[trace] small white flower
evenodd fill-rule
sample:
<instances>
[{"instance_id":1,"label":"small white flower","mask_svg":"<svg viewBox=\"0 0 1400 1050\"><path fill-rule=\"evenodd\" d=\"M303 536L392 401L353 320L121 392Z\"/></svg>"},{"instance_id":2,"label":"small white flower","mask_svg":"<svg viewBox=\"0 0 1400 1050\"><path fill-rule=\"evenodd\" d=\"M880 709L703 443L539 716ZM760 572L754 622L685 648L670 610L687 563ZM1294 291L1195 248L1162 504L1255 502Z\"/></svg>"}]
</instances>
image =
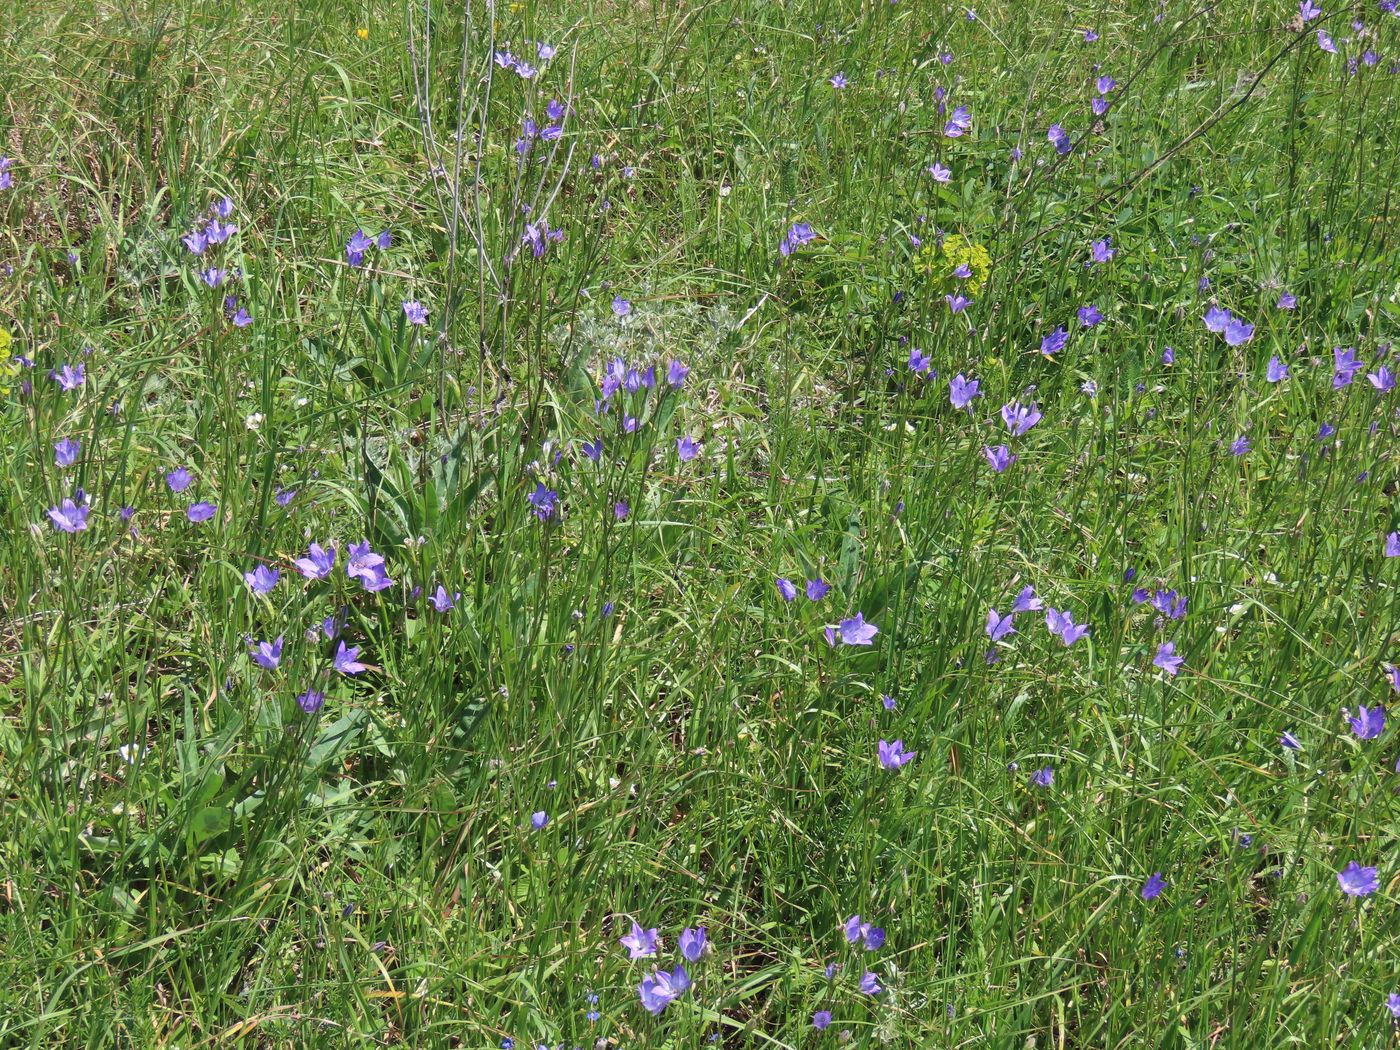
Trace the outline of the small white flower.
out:
<instances>
[{"instance_id":1,"label":"small white flower","mask_svg":"<svg viewBox=\"0 0 1400 1050\"><path fill-rule=\"evenodd\" d=\"M122 759L129 764L134 764L148 753L149 749L143 745L133 744L124 744L119 747L119 753Z\"/></svg>"}]
</instances>

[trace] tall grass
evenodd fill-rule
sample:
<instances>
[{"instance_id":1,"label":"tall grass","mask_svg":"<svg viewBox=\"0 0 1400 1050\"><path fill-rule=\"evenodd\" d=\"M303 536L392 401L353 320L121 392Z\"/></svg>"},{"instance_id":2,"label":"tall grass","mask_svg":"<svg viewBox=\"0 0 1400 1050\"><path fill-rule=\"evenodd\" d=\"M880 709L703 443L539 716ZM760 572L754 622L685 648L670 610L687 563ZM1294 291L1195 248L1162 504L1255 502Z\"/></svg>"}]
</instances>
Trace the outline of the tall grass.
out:
<instances>
[{"instance_id":1,"label":"tall grass","mask_svg":"<svg viewBox=\"0 0 1400 1050\"><path fill-rule=\"evenodd\" d=\"M699 5L91 3L17 9L0 29L1 138L11 157L0 308L17 360L0 407L0 784L0 1044L22 1046L613 1046L1378 1047L1395 1043L1396 732L1368 729L1391 692L1397 652L1395 398L1385 379L1400 318L1395 207L1400 19L1373 6L1328 7L1313 21L1280 4L929 4L720 1ZM710 949L685 965L692 985L653 1016L637 986L681 961L679 932L701 925ZM1041 604L994 641L987 628L1029 586ZM661 931L658 953L634 960L618 942L636 924ZM1352 861L1377 870L1376 892L1349 896L1337 878ZM238 231L194 255L182 240L213 217ZM324 579L297 570L313 541L337 554ZM1045 626L1048 609L1090 629L1068 646ZM1041 421L1013 435L1001 408L1035 405ZM1202 319L1216 306L1254 328L1217 334ZM1339 386L1333 348L1354 348L1362 367ZM916 758L882 769L877 746L900 739ZM966 408L949 400L956 375L980 384ZM886 939L847 941L852 914ZM855 613L879 632L853 645Z\"/></svg>"}]
</instances>

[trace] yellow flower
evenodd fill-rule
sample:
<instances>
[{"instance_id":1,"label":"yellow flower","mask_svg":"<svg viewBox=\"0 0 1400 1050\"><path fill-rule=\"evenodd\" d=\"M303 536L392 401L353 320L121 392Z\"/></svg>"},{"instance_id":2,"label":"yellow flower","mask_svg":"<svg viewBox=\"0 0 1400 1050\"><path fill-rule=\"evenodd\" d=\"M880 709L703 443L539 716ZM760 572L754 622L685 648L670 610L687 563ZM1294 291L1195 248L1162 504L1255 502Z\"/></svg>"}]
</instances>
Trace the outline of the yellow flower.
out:
<instances>
[{"instance_id":1,"label":"yellow flower","mask_svg":"<svg viewBox=\"0 0 1400 1050\"><path fill-rule=\"evenodd\" d=\"M928 244L920 252L918 263L919 269L939 284L946 287L979 288L985 285L990 273L991 259L985 247L975 244L960 234L950 234L943 239L941 246ZM964 279L955 278L955 273L962 265L971 271L971 276Z\"/></svg>"},{"instance_id":2,"label":"yellow flower","mask_svg":"<svg viewBox=\"0 0 1400 1050\"><path fill-rule=\"evenodd\" d=\"M364 41L368 39L369 35L369 28L361 27L357 29L356 34L360 40Z\"/></svg>"},{"instance_id":3,"label":"yellow flower","mask_svg":"<svg viewBox=\"0 0 1400 1050\"><path fill-rule=\"evenodd\" d=\"M8 395L11 382L20 372L20 364L10 356L10 350L13 340L11 334L4 328L0 326L0 396Z\"/></svg>"}]
</instances>

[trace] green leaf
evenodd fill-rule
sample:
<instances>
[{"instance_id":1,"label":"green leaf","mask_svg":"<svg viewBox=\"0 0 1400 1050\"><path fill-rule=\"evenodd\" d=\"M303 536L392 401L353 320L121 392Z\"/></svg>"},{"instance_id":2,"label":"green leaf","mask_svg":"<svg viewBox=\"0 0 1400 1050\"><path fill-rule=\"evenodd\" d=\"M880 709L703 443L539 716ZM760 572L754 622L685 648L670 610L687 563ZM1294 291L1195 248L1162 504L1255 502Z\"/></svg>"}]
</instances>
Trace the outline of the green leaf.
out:
<instances>
[{"instance_id":1,"label":"green leaf","mask_svg":"<svg viewBox=\"0 0 1400 1050\"><path fill-rule=\"evenodd\" d=\"M191 842L198 845L228 830L232 823L232 811L224 806L206 806L196 811L190 821L187 831Z\"/></svg>"}]
</instances>

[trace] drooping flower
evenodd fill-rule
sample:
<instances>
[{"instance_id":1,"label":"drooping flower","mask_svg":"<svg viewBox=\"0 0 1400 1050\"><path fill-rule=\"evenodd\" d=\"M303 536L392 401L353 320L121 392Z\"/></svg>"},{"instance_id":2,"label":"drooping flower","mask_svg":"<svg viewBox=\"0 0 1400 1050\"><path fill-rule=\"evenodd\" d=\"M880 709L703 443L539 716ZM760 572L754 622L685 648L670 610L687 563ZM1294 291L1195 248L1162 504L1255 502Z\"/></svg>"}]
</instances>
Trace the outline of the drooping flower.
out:
<instances>
[{"instance_id":1,"label":"drooping flower","mask_svg":"<svg viewBox=\"0 0 1400 1050\"><path fill-rule=\"evenodd\" d=\"M1184 618L1189 602L1188 596L1180 595L1174 590L1156 590L1151 597L1152 607L1168 619L1177 620Z\"/></svg>"},{"instance_id":2,"label":"drooping flower","mask_svg":"<svg viewBox=\"0 0 1400 1050\"><path fill-rule=\"evenodd\" d=\"M660 970L643 980L639 986L639 993L642 1004L652 1015L659 1015L668 1005L682 994L690 987L690 978L683 964L678 964L670 973Z\"/></svg>"},{"instance_id":3,"label":"drooping flower","mask_svg":"<svg viewBox=\"0 0 1400 1050\"><path fill-rule=\"evenodd\" d=\"M433 594L429 596L429 601L437 613L444 614L452 610L461 596L460 592L449 594L440 583Z\"/></svg>"},{"instance_id":4,"label":"drooping flower","mask_svg":"<svg viewBox=\"0 0 1400 1050\"><path fill-rule=\"evenodd\" d=\"M811 601L820 601L830 592L830 585L820 577L819 578L807 580L805 586L806 597Z\"/></svg>"},{"instance_id":5,"label":"drooping flower","mask_svg":"<svg viewBox=\"0 0 1400 1050\"><path fill-rule=\"evenodd\" d=\"M1066 155L1072 151L1073 143L1069 133L1058 124L1052 124L1047 131L1047 139L1060 155Z\"/></svg>"},{"instance_id":6,"label":"drooping flower","mask_svg":"<svg viewBox=\"0 0 1400 1050\"><path fill-rule=\"evenodd\" d=\"M1049 788L1053 786L1054 776L1054 769L1051 765L1039 769L1032 773L1030 781L1033 785L1044 788Z\"/></svg>"},{"instance_id":7,"label":"drooping flower","mask_svg":"<svg viewBox=\"0 0 1400 1050\"><path fill-rule=\"evenodd\" d=\"M1160 645L1152 663L1157 667L1167 672L1169 676L1176 677L1185 659L1175 654L1175 646L1173 642L1165 642Z\"/></svg>"},{"instance_id":8,"label":"drooping flower","mask_svg":"<svg viewBox=\"0 0 1400 1050\"><path fill-rule=\"evenodd\" d=\"M407 300L402 303L403 310L406 318L409 323L416 326L426 325L428 317L427 307L415 300Z\"/></svg>"},{"instance_id":9,"label":"drooping flower","mask_svg":"<svg viewBox=\"0 0 1400 1050\"><path fill-rule=\"evenodd\" d=\"M1040 352L1047 357L1051 357L1063 350L1068 340L1068 331L1062 327L1058 327L1042 338Z\"/></svg>"},{"instance_id":10,"label":"drooping flower","mask_svg":"<svg viewBox=\"0 0 1400 1050\"><path fill-rule=\"evenodd\" d=\"M244 573L245 582L254 594L263 595L269 593L276 585L280 577L280 571L259 563L252 571Z\"/></svg>"},{"instance_id":11,"label":"drooping flower","mask_svg":"<svg viewBox=\"0 0 1400 1050\"><path fill-rule=\"evenodd\" d=\"M1043 601L1037 597L1033 586L1027 584L1018 594L1013 603L1011 612L1014 613L1043 610Z\"/></svg>"},{"instance_id":12,"label":"drooping flower","mask_svg":"<svg viewBox=\"0 0 1400 1050\"><path fill-rule=\"evenodd\" d=\"M1277 383L1285 379L1289 378L1289 371L1288 366L1281 361L1277 355L1273 355L1269 360L1266 371L1266 381L1270 383Z\"/></svg>"},{"instance_id":13,"label":"drooping flower","mask_svg":"<svg viewBox=\"0 0 1400 1050\"><path fill-rule=\"evenodd\" d=\"M1087 625L1078 625L1074 624L1071 613L1067 610L1062 612L1052 607L1046 610L1046 619L1047 627L1052 634L1060 638L1063 645L1067 647L1072 645L1086 634L1089 629Z\"/></svg>"},{"instance_id":14,"label":"drooping flower","mask_svg":"<svg viewBox=\"0 0 1400 1050\"><path fill-rule=\"evenodd\" d=\"M304 693L297 695L296 700L303 713L314 714L324 705L325 693L309 687Z\"/></svg>"},{"instance_id":15,"label":"drooping flower","mask_svg":"<svg viewBox=\"0 0 1400 1050\"><path fill-rule=\"evenodd\" d=\"M1330 35L1323 29L1318 29L1316 36L1317 42L1319 49L1325 52L1335 54L1337 50L1334 42Z\"/></svg>"},{"instance_id":16,"label":"drooping flower","mask_svg":"<svg viewBox=\"0 0 1400 1050\"><path fill-rule=\"evenodd\" d=\"M1034 402L1028 406L1022 405L1018 402L1010 402L1001 407L1001 416L1007 428L1013 437L1022 436L1035 426L1042 418L1042 414Z\"/></svg>"},{"instance_id":17,"label":"drooping flower","mask_svg":"<svg viewBox=\"0 0 1400 1050\"><path fill-rule=\"evenodd\" d=\"M531 825L534 830L541 830L546 827L549 821L549 817L546 811L542 810L532 813L531 818Z\"/></svg>"},{"instance_id":18,"label":"drooping flower","mask_svg":"<svg viewBox=\"0 0 1400 1050\"><path fill-rule=\"evenodd\" d=\"M684 435L677 440L677 451L679 459L683 462L691 462L701 455L701 445L694 440L690 435Z\"/></svg>"},{"instance_id":19,"label":"drooping flower","mask_svg":"<svg viewBox=\"0 0 1400 1050\"><path fill-rule=\"evenodd\" d=\"M293 564L306 579L324 579L328 577L333 569L336 558L336 548L332 545L324 549L318 543L312 542L306 557L295 559Z\"/></svg>"},{"instance_id":20,"label":"drooping flower","mask_svg":"<svg viewBox=\"0 0 1400 1050\"><path fill-rule=\"evenodd\" d=\"M620 318L628 316L631 311L631 306L630 302L619 294L614 296L611 305L611 309L614 315Z\"/></svg>"},{"instance_id":21,"label":"drooping flower","mask_svg":"<svg viewBox=\"0 0 1400 1050\"><path fill-rule=\"evenodd\" d=\"M186 512L188 520L195 523L202 523L213 518L217 511L217 506L211 502L199 501L189 506Z\"/></svg>"},{"instance_id":22,"label":"drooping flower","mask_svg":"<svg viewBox=\"0 0 1400 1050\"><path fill-rule=\"evenodd\" d=\"M65 438L54 444L55 465L61 468L71 467L75 463L80 451L81 445L79 441L71 438Z\"/></svg>"},{"instance_id":23,"label":"drooping flower","mask_svg":"<svg viewBox=\"0 0 1400 1050\"><path fill-rule=\"evenodd\" d=\"M56 530L68 533L75 533L85 530L90 509L86 504L77 504L70 498L64 498L57 507L50 508L47 513Z\"/></svg>"},{"instance_id":24,"label":"drooping flower","mask_svg":"<svg viewBox=\"0 0 1400 1050\"><path fill-rule=\"evenodd\" d=\"M1303 746L1297 737L1289 731L1284 731L1281 736L1280 741L1281 746L1287 750L1301 750Z\"/></svg>"},{"instance_id":25,"label":"drooping flower","mask_svg":"<svg viewBox=\"0 0 1400 1050\"><path fill-rule=\"evenodd\" d=\"M1111 245L1111 237L1092 241L1089 261L1085 265L1101 264L1109 262L1117 252Z\"/></svg>"},{"instance_id":26,"label":"drooping flower","mask_svg":"<svg viewBox=\"0 0 1400 1050\"><path fill-rule=\"evenodd\" d=\"M174 495L185 491L192 482L192 477L185 467L181 466L166 474L165 479L170 490Z\"/></svg>"},{"instance_id":27,"label":"drooping flower","mask_svg":"<svg viewBox=\"0 0 1400 1050\"><path fill-rule=\"evenodd\" d=\"M882 739L878 743L878 759L881 767L887 770L896 770L914 759L918 753L914 751L906 751L902 740L895 740L892 744Z\"/></svg>"},{"instance_id":28,"label":"drooping flower","mask_svg":"<svg viewBox=\"0 0 1400 1050\"><path fill-rule=\"evenodd\" d=\"M343 674L350 675L359 674L367 669L367 665L358 661L360 647L347 647L344 641L339 641L333 658L332 665L335 670Z\"/></svg>"},{"instance_id":29,"label":"drooping flower","mask_svg":"<svg viewBox=\"0 0 1400 1050\"><path fill-rule=\"evenodd\" d=\"M1394 1019L1400 1020L1400 993L1391 993L1388 997L1385 1003L1386 1008Z\"/></svg>"},{"instance_id":30,"label":"drooping flower","mask_svg":"<svg viewBox=\"0 0 1400 1050\"><path fill-rule=\"evenodd\" d=\"M1302 0L1299 9L1299 13L1302 20L1305 24L1321 16L1322 10L1309 0Z\"/></svg>"},{"instance_id":31,"label":"drooping flower","mask_svg":"<svg viewBox=\"0 0 1400 1050\"><path fill-rule=\"evenodd\" d=\"M363 588L372 593L384 590L392 585L393 581L387 576L384 558L372 550L367 539L358 544L350 544L346 566L346 578L359 579Z\"/></svg>"},{"instance_id":32,"label":"drooping flower","mask_svg":"<svg viewBox=\"0 0 1400 1050\"><path fill-rule=\"evenodd\" d=\"M1153 900L1160 896L1166 885L1166 881L1160 871L1151 874L1139 892L1144 900Z\"/></svg>"},{"instance_id":33,"label":"drooping flower","mask_svg":"<svg viewBox=\"0 0 1400 1050\"><path fill-rule=\"evenodd\" d=\"M870 924L862 921L861 915L857 913L850 916L843 925L843 933L848 944L859 944L870 930Z\"/></svg>"},{"instance_id":34,"label":"drooping flower","mask_svg":"<svg viewBox=\"0 0 1400 1050\"><path fill-rule=\"evenodd\" d=\"M680 362L674 360L669 362L667 372L667 383L674 388L681 388L690 372L690 368Z\"/></svg>"},{"instance_id":35,"label":"drooping flower","mask_svg":"<svg viewBox=\"0 0 1400 1050\"><path fill-rule=\"evenodd\" d=\"M530 247L532 257L541 258L546 254L549 244L561 242L565 235L563 229L550 229L547 219L542 218L536 222L527 224L521 238L521 243Z\"/></svg>"},{"instance_id":36,"label":"drooping flower","mask_svg":"<svg viewBox=\"0 0 1400 1050\"><path fill-rule=\"evenodd\" d=\"M865 950L870 951L878 950L885 943L885 932L882 928L863 921L858 913L848 917L843 927L843 931L847 942L853 944L864 942Z\"/></svg>"},{"instance_id":37,"label":"drooping flower","mask_svg":"<svg viewBox=\"0 0 1400 1050\"><path fill-rule=\"evenodd\" d=\"M920 348L914 346L910 351L907 363L909 370L917 375L931 370L932 365L931 360L928 356L924 355Z\"/></svg>"},{"instance_id":38,"label":"drooping flower","mask_svg":"<svg viewBox=\"0 0 1400 1050\"><path fill-rule=\"evenodd\" d=\"M794 584L790 580L780 577L775 580L776 588L784 601L789 602L793 601L797 596L797 590Z\"/></svg>"},{"instance_id":39,"label":"drooping flower","mask_svg":"<svg viewBox=\"0 0 1400 1050\"><path fill-rule=\"evenodd\" d=\"M75 390L85 382L85 365L81 362L76 365L63 364L57 371L50 373L51 377L58 383L62 391L69 392Z\"/></svg>"},{"instance_id":40,"label":"drooping flower","mask_svg":"<svg viewBox=\"0 0 1400 1050\"><path fill-rule=\"evenodd\" d=\"M861 646L867 646L872 645L874 636L878 633L879 629L875 624L866 622L862 613L858 612L853 616L842 620L834 632L836 638L842 645Z\"/></svg>"},{"instance_id":41,"label":"drooping flower","mask_svg":"<svg viewBox=\"0 0 1400 1050\"><path fill-rule=\"evenodd\" d=\"M973 399L979 395L979 382L976 378L968 380L960 372L949 381L949 395L951 404L954 408L961 409L967 408Z\"/></svg>"},{"instance_id":42,"label":"drooping flower","mask_svg":"<svg viewBox=\"0 0 1400 1050\"><path fill-rule=\"evenodd\" d=\"M548 521L556 514L558 494L555 490L548 489L542 482L537 482L536 487L526 498L538 520L543 522Z\"/></svg>"},{"instance_id":43,"label":"drooping flower","mask_svg":"<svg viewBox=\"0 0 1400 1050\"><path fill-rule=\"evenodd\" d=\"M1225 327L1223 335L1228 346L1240 346L1250 341L1254 333L1254 326L1245 322L1239 318L1231 316Z\"/></svg>"},{"instance_id":44,"label":"drooping flower","mask_svg":"<svg viewBox=\"0 0 1400 1050\"><path fill-rule=\"evenodd\" d=\"M999 474L1005 471L1018 457L1010 451L1009 446L1004 444L983 448L983 454L994 471Z\"/></svg>"},{"instance_id":45,"label":"drooping flower","mask_svg":"<svg viewBox=\"0 0 1400 1050\"><path fill-rule=\"evenodd\" d=\"M1293 295L1285 291L1280 294L1276 303L1276 307L1281 310L1292 310L1296 309L1297 303L1297 298Z\"/></svg>"},{"instance_id":46,"label":"drooping flower","mask_svg":"<svg viewBox=\"0 0 1400 1050\"><path fill-rule=\"evenodd\" d=\"M696 928L685 928L678 937L678 946L683 957L690 962L697 962L707 949L707 938L706 927L702 926Z\"/></svg>"},{"instance_id":47,"label":"drooping flower","mask_svg":"<svg viewBox=\"0 0 1400 1050\"><path fill-rule=\"evenodd\" d=\"M859 984L859 990L863 993L871 996L875 996L881 993L884 988L879 984L875 973L866 971Z\"/></svg>"},{"instance_id":48,"label":"drooping flower","mask_svg":"<svg viewBox=\"0 0 1400 1050\"><path fill-rule=\"evenodd\" d=\"M361 229L356 229L347 242L345 252L348 263L352 268L362 266L366 252L375 244Z\"/></svg>"},{"instance_id":49,"label":"drooping flower","mask_svg":"<svg viewBox=\"0 0 1400 1050\"><path fill-rule=\"evenodd\" d=\"M972 123L970 111L967 106L959 106L951 113L944 129L945 136L951 138L960 137L971 129Z\"/></svg>"},{"instance_id":50,"label":"drooping flower","mask_svg":"<svg viewBox=\"0 0 1400 1050\"><path fill-rule=\"evenodd\" d=\"M992 642L996 642L1015 632L1014 625L1014 613L1002 616L993 608L989 610L985 631L988 637Z\"/></svg>"},{"instance_id":51,"label":"drooping flower","mask_svg":"<svg viewBox=\"0 0 1400 1050\"><path fill-rule=\"evenodd\" d=\"M816 234L808 223L794 223L785 234L779 245L780 254L785 257L790 255L793 251L815 240Z\"/></svg>"},{"instance_id":52,"label":"drooping flower","mask_svg":"<svg viewBox=\"0 0 1400 1050\"><path fill-rule=\"evenodd\" d=\"M259 641L250 646L250 654L252 661L267 670L272 671L276 670L279 665L283 647L283 637L279 635L273 642Z\"/></svg>"},{"instance_id":53,"label":"drooping flower","mask_svg":"<svg viewBox=\"0 0 1400 1050\"><path fill-rule=\"evenodd\" d=\"M1345 869L1338 873L1337 878L1340 888L1345 895L1356 897L1365 897L1377 891L1379 885L1376 866L1364 867L1352 860Z\"/></svg>"},{"instance_id":54,"label":"drooping flower","mask_svg":"<svg viewBox=\"0 0 1400 1050\"><path fill-rule=\"evenodd\" d=\"M936 161L925 170L936 181L942 183L948 183L951 179L951 169L943 166Z\"/></svg>"},{"instance_id":55,"label":"drooping flower","mask_svg":"<svg viewBox=\"0 0 1400 1050\"><path fill-rule=\"evenodd\" d=\"M225 242L238 232L238 228L235 224L221 223L218 218L213 218L209 223L204 232L205 238L208 245L217 245Z\"/></svg>"},{"instance_id":56,"label":"drooping flower","mask_svg":"<svg viewBox=\"0 0 1400 1050\"><path fill-rule=\"evenodd\" d=\"M1336 347L1334 351L1334 373L1332 385L1334 389L1340 389L1351 384L1356 374L1364 369L1365 365L1358 359L1354 348L1348 347Z\"/></svg>"},{"instance_id":57,"label":"drooping flower","mask_svg":"<svg viewBox=\"0 0 1400 1050\"><path fill-rule=\"evenodd\" d=\"M636 959L654 955L657 950L657 936L660 928L645 929L634 921L630 932L620 939L620 944L629 950L629 958Z\"/></svg>"},{"instance_id":58,"label":"drooping flower","mask_svg":"<svg viewBox=\"0 0 1400 1050\"><path fill-rule=\"evenodd\" d=\"M1356 715L1347 719L1353 733L1361 740L1368 740L1376 738L1385 730L1385 712L1383 706L1378 704L1373 709L1359 704Z\"/></svg>"},{"instance_id":59,"label":"drooping flower","mask_svg":"<svg viewBox=\"0 0 1400 1050\"><path fill-rule=\"evenodd\" d=\"M1368 373L1367 377L1371 384L1381 393L1386 393L1394 389L1396 385L1395 375L1386 366L1382 365L1373 373Z\"/></svg>"},{"instance_id":60,"label":"drooping flower","mask_svg":"<svg viewBox=\"0 0 1400 1050\"><path fill-rule=\"evenodd\" d=\"M1251 443L1247 435L1241 435L1230 445L1229 450L1232 456L1239 457L1244 455L1251 450Z\"/></svg>"},{"instance_id":61,"label":"drooping flower","mask_svg":"<svg viewBox=\"0 0 1400 1050\"><path fill-rule=\"evenodd\" d=\"M830 1025L832 1018L831 1012L827 1010L818 1010L814 1012L812 1019L812 1027L819 1031L823 1031ZM1392 996L1400 1004L1400 995ZM1397 1006L1397 1016L1400 1016L1400 1005Z\"/></svg>"}]
</instances>

